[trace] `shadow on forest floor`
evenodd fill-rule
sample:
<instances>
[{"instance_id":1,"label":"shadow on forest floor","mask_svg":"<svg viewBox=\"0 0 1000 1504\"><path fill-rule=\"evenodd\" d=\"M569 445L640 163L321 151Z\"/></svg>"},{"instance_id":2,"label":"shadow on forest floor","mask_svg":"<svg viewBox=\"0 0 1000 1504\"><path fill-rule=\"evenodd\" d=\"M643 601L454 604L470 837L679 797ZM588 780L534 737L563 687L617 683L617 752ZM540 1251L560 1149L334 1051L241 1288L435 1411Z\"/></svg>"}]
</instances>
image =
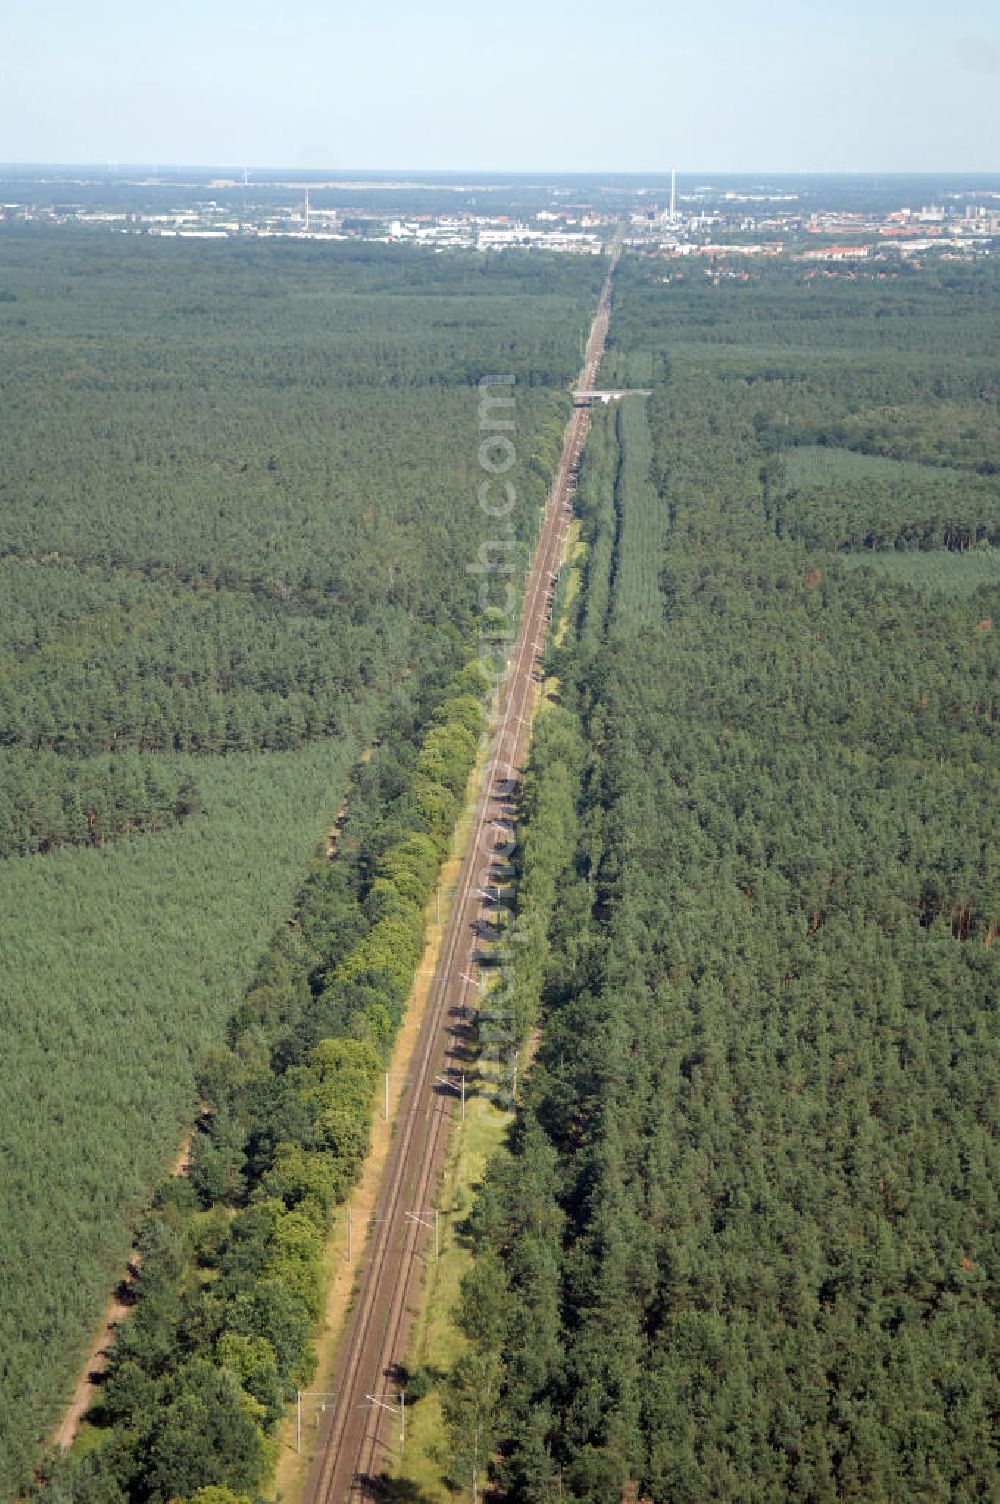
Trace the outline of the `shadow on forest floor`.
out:
<instances>
[{"instance_id":1,"label":"shadow on forest floor","mask_svg":"<svg viewBox=\"0 0 1000 1504\"><path fill-rule=\"evenodd\" d=\"M417 1484L408 1479L392 1478L382 1474L377 1479L369 1480L366 1495L380 1504L431 1504L429 1497Z\"/></svg>"}]
</instances>

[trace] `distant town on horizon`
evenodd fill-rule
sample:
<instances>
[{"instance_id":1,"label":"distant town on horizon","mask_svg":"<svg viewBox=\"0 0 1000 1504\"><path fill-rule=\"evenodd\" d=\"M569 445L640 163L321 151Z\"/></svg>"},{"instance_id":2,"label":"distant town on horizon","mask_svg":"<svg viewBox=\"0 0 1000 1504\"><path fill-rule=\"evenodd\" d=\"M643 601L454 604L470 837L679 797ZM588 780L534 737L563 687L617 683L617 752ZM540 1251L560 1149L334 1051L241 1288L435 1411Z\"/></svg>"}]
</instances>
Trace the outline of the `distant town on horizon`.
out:
<instances>
[{"instance_id":1,"label":"distant town on horizon","mask_svg":"<svg viewBox=\"0 0 1000 1504\"><path fill-rule=\"evenodd\" d=\"M0 223L81 226L169 239L285 239L319 241L357 240L447 250L501 251L515 248L599 255L624 216L626 245L671 261L699 257L723 264L786 255L817 262L916 263L927 256L967 260L992 253L1000 233L1000 174L897 174L501 173L277 170L119 165L0 168Z\"/></svg>"}]
</instances>

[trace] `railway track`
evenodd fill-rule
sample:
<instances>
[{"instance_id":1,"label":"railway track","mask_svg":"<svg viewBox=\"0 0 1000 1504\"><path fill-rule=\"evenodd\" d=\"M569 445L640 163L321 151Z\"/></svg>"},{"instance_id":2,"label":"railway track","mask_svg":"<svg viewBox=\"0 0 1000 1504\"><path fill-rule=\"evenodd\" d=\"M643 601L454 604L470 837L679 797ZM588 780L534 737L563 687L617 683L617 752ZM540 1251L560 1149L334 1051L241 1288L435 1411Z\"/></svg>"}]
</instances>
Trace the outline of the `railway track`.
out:
<instances>
[{"instance_id":1,"label":"railway track","mask_svg":"<svg viewBox=\"0 0 1000 1504\"><path fill-rule=\"evenodd\" d=\"M534 691L578 466L589 422L589 410L576 408L568 421L562 450L528 576L512 661L425 1013L414 1054L410 1086L400 1102L399 1115L364 1252L359 1287L340 1345L332 1385L333 1401L323 1415L304 1495L305 1504L356 1504L375 1498L388 1455L399 1445L399 1370L404 1360L424 1263L434 1253L434 1200L444 1163L450 1129L459 1107L456 1086L462 1069L461 1042L467 1027L469 992L477 990L478 944L490 925L488 887L504 867L513 818L510 793L527 753ZM588 339L580 385L592 387L606 342L613 278L620 248L620 235L613 244L611 263Z\"/></svg>"}]
</instances>

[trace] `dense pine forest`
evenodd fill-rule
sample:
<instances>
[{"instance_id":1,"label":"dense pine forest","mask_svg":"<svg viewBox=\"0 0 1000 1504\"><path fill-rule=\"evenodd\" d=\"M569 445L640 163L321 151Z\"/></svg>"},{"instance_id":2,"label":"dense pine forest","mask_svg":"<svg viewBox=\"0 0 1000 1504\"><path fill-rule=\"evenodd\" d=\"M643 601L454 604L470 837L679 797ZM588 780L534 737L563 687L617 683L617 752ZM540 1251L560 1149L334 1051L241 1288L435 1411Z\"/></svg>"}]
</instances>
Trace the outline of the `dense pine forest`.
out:
<instances>
[{"instance_id":1,"label":"dense pine forest","mask_svg":"<svg viewBox=\"0 0 1000 1504\"><path fill-rule=\"evenodd\" d=\"M50 1480L59 1497L170 1498L227 1478L256 1489L273 1459L273 1424L307 1359L317 1277L310 1263L331 1204L346 1192L362 1155L370 1085L398 1021L421 931L421 908L455 817L481 724L482 681L467 667L478 646L477 578L466 569L491 525L478 505L478 378L494 371L516 376L518 532L526 556L560 438L579 342L603 273L582 258L446 257L374 247L197 245L7 229L0 240L0 578L0 924L3 933L4 1167L0 1194L0 1495L14 1497L53 1426L136 1232L144 1252L141 1309L94 1433L104 1463ZM183 1189L161 1189L151 1222L138 1221L200 1103L209 1109ZM317 855L347 795L350 809L336 863ZM217 1293L185 1323L174 1303L212 1281ZM170 1450L195 1433L209 1438L184 1469ZM211 1437L232 1437L232 1468Z\"/></svg>"},{"instance_id":2,"label":"dense pine forest","mask_svg":"<svg viewBox=\"0 0 1000 1504\"><path fill-rule=\"evenodd\" d=\"M604 381L652 389L594 413L577 494L582 546L523 788L511 1007L532 1055L507 1150L492 1162L463 1231L476 1253L458 1313L468 1346L442 1387L450 1483L526 1504L974 1501L1000 1495L997 1369L1000 836L996 795L1000 586L1000 280L990 264L831 274L783 261L738 279L627 253L618 274ZM285 1406L312 1379L326 1229L366 1156L372 1104L423 948L425 912L463 800L485 719L475 552L494 527L477 504L480 376L516 375L518 535L525 559L561 437L580 340L604 272L588 258L441 256L374 246L188 244L6 229L0 240L0 589L0 917L6 1106L0 1196L0 1495L56 1504L229 1504L267 1492ZM61 1457L44 1447L132 1240L141 1252L133 1309L77 1448ZM163 1178L190 1133L188 1173Z\"/></svg>"},{"instance_id":3,"label":"dense pine forest","mask_svg":"<svg viewBox=\"0 0 1000 1504\"><path fill-rule=\"evenodd\" d=\"M816 276L786 263L738 282L699 272L665 278L663 263L630 257L619 273L606 378L650 385L653 394L595 414L578 497L587 550L573 630L551 656L562 704L544 713L526 789L521 926L533 926L534 943L516 946L525 1030L539 1005L543 1034L508 1152L493 1162L468 1227L478 1256L460 1310L469 1345L447 1384L455 1487L470 1487L471 1438L509 1501L652 1499L657 1504L979 1500L998 1497L998 1139L1000 848L997 795L1000 484L1000 280L991 266L868 279Z\"/></svg>"}]
</instances>

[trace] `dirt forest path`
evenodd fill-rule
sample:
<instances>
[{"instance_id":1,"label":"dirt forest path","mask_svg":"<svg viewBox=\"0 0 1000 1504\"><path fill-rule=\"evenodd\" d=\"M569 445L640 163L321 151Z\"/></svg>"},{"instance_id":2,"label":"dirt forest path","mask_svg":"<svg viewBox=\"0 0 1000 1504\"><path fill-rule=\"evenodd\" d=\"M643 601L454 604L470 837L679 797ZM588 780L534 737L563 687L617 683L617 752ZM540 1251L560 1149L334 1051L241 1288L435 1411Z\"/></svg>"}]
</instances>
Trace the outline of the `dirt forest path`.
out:
<instances>
[{"instance_id":1,"label":"dirt forest path","mask_svg":"<svg viewBox=\"0 0 1000 1504\"><path fill-rule=\"evenodd\" d=\"M134 1303L133 1289L142 1261L141 1251L134 1246L130 1252L125 1272L103 1314L99 1331L91 1347L68 1406L51 1438L52 1444L64 1449L69 1448L75 1440L85 1415L93 1402L120 1327L127 1317ZM194 1130L187 1132L170 1172L172 1177L179 1177L187 1171L194 1134Z\"/></svg>"}]
</instances>

